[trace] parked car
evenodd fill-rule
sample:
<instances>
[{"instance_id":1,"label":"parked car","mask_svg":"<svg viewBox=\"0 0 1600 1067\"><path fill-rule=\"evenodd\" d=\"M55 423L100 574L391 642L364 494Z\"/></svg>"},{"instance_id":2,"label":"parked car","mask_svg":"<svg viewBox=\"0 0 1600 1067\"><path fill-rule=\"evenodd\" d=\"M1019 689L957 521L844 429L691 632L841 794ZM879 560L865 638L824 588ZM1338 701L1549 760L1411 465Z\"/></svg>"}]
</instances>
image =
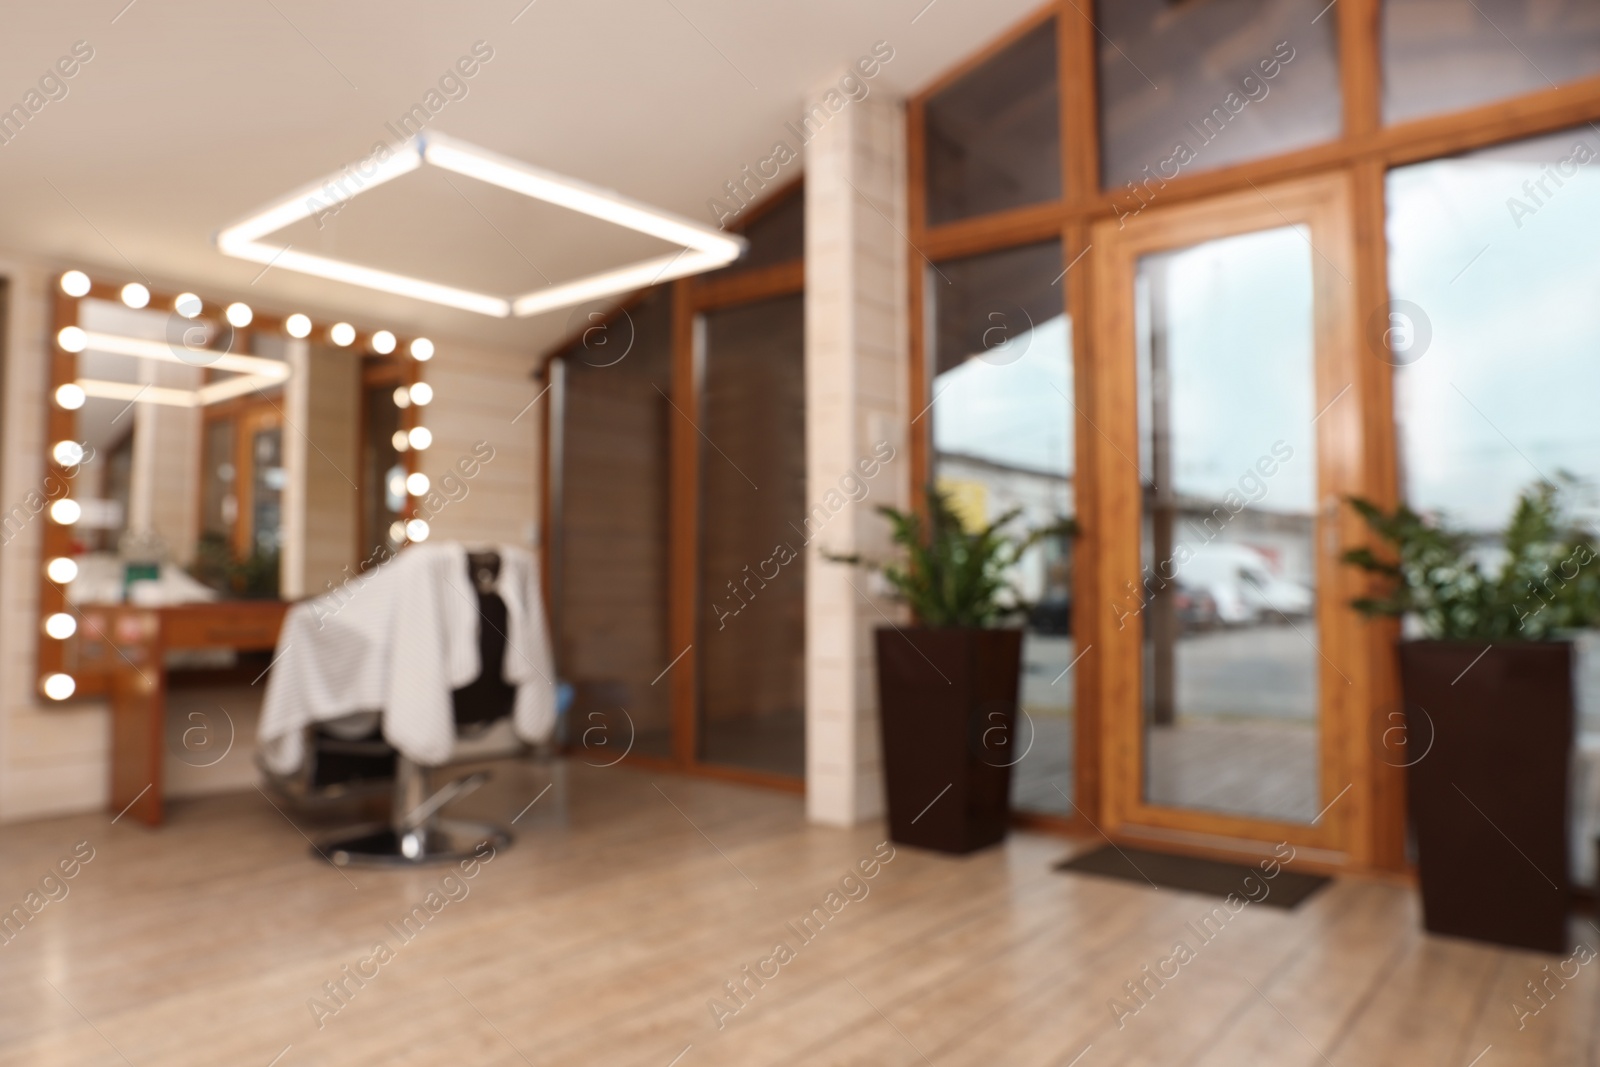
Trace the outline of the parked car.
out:
<instances>
[{"instance_id":1,"label":"parked car","mask_svg":"<svg viewBox=\"0 0 1600 1067\"><path fill-rule=\"evenodd\" d=\"M1071 626L1071 601L1069 596L1062 595L1048 597L1033 606L1028 615L1027 629L1034 633L1053 636L1070 636L1072 631Z\"/></svg>"},{"instance_id":2,"label":"parked car","mask_svg":"<svg viewBox=\"0 0 1600 1067\"><path fill-rule=\"evenodd\" d=\"M1221 621L1216 601L1210 592L1179 582L1174 597L1176 613L1181 629L1187 632L1206 630L1220 625Z\"/></svg>"},{"instance_id":3,"label":"parked car","mask_svg":"<svg viewBox=\"0 0 1600 1067\"><path fill-rule=\"evenodd\" d=\"M1255 548L1241 544L1209 544L1197 549L1180 570L1181 582L1185 587L1208 594L1213 599L1217 616L1222 623L1230 625L1247 625L1283 617L1294 618L1309 616L1314 608L1314 593L1306 585L1274 574L1265 555Z\"/></svg>"}]
</instances>

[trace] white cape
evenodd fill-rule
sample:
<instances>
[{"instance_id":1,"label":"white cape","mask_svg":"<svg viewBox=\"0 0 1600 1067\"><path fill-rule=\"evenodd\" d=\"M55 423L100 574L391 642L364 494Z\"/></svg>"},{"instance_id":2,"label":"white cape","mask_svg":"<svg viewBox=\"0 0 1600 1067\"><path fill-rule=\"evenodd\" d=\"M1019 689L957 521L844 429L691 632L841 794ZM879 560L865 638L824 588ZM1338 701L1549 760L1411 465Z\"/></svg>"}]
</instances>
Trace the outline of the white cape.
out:
<instances>
[{"instance_id":1,"label":"white cape","mask_svg":"<svg viewBox=\"0 0 1600 1067\"><path fill-rule=\"evenodd\" d=\"M304 759L304 730L310 724L361 712L380 711L385 741L419 764L434 766L450 761L456 736L451 693L479 676L477 595L467 569L467 547L459 543L412 545L374 570L326 595L297 603L287 613L268 679L257 739L263 760L274 774L294 774ZM549 739L557 720L553 659L535 559L525 548L495 546L502 562L495 590L506 603L508 614L503 679L517 689L512 722L518 736L532 744Z\"/></svg>"}]
</instances>

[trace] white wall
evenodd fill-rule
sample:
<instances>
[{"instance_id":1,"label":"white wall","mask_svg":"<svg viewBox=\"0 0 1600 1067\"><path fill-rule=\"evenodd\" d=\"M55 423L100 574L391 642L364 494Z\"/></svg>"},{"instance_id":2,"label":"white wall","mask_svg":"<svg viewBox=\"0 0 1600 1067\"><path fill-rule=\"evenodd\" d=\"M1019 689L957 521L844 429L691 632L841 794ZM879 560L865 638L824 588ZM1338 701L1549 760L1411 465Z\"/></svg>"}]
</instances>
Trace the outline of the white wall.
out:
<instances>
[{"instance_id":1,"label":"white wall","mask_svg":"<svg viewBox=\"0 0 1600 1067\"><path fill-rule=\"evenodd\" d=\"M38 632L37 587L41 515L0 549L0 822L105 807L108 794L108 714L103 703L49 705L38 695L34 657ZM465 495L443 507L434 520L434 537L530 543L534 534L539 472L536 436L542 414L536 405L513 424L512 420L540 388L530 378L534 355L463 345L436 336L437 353L423 375L437 391L424 420L436 436L421 468L436 481L479 440L493 448L494 456L466 485ZM0 270L11 282L0 431L0 507L7 511L41 483L52 291L55 269L0 254ZM167 785L172 795L191 795L247 786L258 695L252 692L184 691L169 704L169 733L181 734L189 712L226 704L238 732L233 752L215 767L174 766L180 762L169 758Z\"/></svg>"},{"instance_id":2,"label":"white wall","mask_svg":"<svg viewBox=\"0 0 1600 1067\"><path fill-rule=\"evenodd\" d=\"M434 388L434 399L424 410L423 422L434 435L419 467L440 497L422 502L433 513L430 538L535 546L541 472L539 441L548 394L529 407L544 385L530 378L537 359L534 353L516 354L435 340L439 351L423 368L422 378ZM460 469L464 461L469 472L479 459L477 473L470 477ZM492 449L492 459L481 460Z\"/></svg>"}]
</instances>

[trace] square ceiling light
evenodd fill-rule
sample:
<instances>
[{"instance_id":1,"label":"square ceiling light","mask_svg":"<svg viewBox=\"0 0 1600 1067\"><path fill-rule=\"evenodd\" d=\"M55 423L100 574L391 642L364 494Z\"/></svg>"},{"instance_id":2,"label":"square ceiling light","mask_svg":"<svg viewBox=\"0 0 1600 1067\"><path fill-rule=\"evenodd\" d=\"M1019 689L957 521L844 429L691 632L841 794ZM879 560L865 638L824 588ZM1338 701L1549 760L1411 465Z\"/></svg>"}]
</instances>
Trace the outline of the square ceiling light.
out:
<instances>
[{"instance_id":1,"label":"square ceiling light","mask_svg":"<svg viewBox=\"0 0 1600 1067\"><path fill-rule=\"evenodd\" d=\"M496 317L530 316L708 271L731 263L744 253L746 240L606 190L439 134L424 134L410 140L386 158L366 160L294 191L220 231L214 241L224 254L258 263ZM512 296L481 293L300 251L261 239L421 167L425 163L682 246L681 251Z\"/></svg>"}]
</instances>

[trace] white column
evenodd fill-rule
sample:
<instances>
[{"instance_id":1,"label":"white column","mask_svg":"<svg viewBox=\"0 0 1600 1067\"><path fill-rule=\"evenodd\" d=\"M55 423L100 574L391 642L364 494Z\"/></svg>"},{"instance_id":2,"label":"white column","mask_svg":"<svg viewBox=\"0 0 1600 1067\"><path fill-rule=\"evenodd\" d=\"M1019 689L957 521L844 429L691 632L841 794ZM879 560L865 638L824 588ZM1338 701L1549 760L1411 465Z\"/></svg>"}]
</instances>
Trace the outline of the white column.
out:
<instances>
[{"instance_id":1,"label":"white column","mask_svg":"<svg viewBox=\"0 0 1600 1067\"><path fill-rule=\"evenodd\" d=\"M881 586L861 570L824 560L820 552L888 557L888 525L873 509L885 503L904 508L909 497L906 243L904 119L900 103L875 95L835 113L806 145L806 370L808 502L821 521L808 527L806 624L807 810L811 820L843 826L880 815L884 807L872 634L888 617L902 622L903 609L881 596ZM831 511L831 503L850 496L851 476L867 487L866 496ZM862 476L862 460L882 464L872 478Z\"/></svg>"}]
</instances>

